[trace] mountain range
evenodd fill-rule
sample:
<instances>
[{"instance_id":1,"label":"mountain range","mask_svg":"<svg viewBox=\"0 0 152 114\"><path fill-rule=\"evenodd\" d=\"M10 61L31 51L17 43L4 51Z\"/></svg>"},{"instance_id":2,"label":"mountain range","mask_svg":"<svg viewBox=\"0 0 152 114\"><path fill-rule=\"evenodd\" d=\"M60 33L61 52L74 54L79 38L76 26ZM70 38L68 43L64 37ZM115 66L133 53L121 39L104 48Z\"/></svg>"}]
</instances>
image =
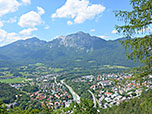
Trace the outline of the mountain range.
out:
<instances>
[{"instance_id":1,"label":"mountain range","mask_svg":"<svg viewBox=\"0 0 152 114\"><path fill-rule=\"evenodd\" d=\"M1 47L0 48L0 66L3 66L13 64L11 65L16 64L21 65L26 64L35 63L39 62L47 64L53 67L86 67L90 66L111 65L118 65L127 66L129 67L134 66L134 63L126 58L125 51L124 47L121 45L120 40L125 40L125 38L119 38L121 39L107 41L98 37L89 35L90 34L82 32L79 32L65 36L60 36L56 38L51 41L44 41L39 39L35 37L25 40L20 40L5 46Z\"/></svg>"}]
</instances>

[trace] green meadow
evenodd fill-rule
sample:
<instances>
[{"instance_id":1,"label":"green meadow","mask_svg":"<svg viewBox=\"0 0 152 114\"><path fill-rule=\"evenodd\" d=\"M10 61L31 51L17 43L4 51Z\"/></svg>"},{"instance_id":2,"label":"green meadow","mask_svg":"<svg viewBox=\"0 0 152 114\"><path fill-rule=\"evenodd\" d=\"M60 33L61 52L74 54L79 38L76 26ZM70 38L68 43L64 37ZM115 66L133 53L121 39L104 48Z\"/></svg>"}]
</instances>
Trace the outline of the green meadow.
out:
<instances>
[{"instance_id":1,"label":"green meadow","mask_svg":"<svg viewBox=\"0 0 152 114\"><path fill-rule=\"evenodd\" d=\"M16 77L18 78L8 79L0 79L0 82L9 83L20 83L26 79L27 78L20 77Z\"/></svg>"}]
</instances>

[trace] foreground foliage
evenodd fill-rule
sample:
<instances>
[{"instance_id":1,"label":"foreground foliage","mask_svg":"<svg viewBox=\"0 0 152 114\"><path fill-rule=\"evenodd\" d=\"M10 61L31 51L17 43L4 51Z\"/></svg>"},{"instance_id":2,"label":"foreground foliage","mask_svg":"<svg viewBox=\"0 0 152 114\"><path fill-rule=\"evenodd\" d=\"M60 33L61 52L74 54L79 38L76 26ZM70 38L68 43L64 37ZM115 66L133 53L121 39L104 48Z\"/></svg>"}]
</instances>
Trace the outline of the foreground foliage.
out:
<instances>
[{"instance_id":1,"label":"foreground foliage","mask_svg":"<svg viewBox=\"0 0 152 114\"><path fill-rule=\"evenodd\" d=\"M128 53L129 60L130 59L138 60L140 62L141 66L138 67L133 70L134 76L135 76L134 79L140 81L144 80L142 79L148 79L146 78L150 75L148 74L152 74L152 36L151 32L152 16L152 0L131 0L130 3L133 9L130 12L126 11L117 11L115 12L116 18L117 16L119 20L125 22L125 25L121 26L116 26L116 30L120 33L122 33L128 37L133 37L142 33L143 36L144 34L144 37L136 37L132 39L129 39L125 41L122 41L122 44L127 48L132 50L132 52Z\"/></svg>"}]
</instances>

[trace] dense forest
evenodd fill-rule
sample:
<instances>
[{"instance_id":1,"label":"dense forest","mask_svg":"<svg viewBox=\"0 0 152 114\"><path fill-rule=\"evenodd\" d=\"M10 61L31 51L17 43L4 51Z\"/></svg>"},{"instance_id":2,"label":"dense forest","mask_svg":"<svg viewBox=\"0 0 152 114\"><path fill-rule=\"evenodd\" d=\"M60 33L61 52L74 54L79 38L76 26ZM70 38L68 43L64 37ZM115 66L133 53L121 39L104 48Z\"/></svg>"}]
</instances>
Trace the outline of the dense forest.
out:
<instances>
[{"instance_id":1,"label":"dense forest","mask_svg":"<svg viewBox=\"0 0 152 114\"><path fill-rule=\"evenodd\" d=\"M17 95L20 93L18 90L13 87L12 87L5 83L0 83L0 99L2 99L4 103L8 104L11 103L12 103L17 99L16 96Z\"/></svg>"},{"instance_id":2,"label":"dense forest","mask_svg":"<svg viewBox=\"0 0 152 114\"><path fill-rule=\"evenodd\" d=\"M22 108L20 109L24 109L28 107L29 107L30 103L31 105L30 107L33 109L41 109L41 106L39 102L33 101L31 99L29 95L28 96L28 92L33 91L35 91L37 88L33 86L30 86L28 85L23 88L24 92L20 90L10 86L9 84L5 83L0 83L0 94L1 104L2 102L9 105L7 106L10 108L12 108L12 106L16 106Z\"/></svg>"}]
</instances>

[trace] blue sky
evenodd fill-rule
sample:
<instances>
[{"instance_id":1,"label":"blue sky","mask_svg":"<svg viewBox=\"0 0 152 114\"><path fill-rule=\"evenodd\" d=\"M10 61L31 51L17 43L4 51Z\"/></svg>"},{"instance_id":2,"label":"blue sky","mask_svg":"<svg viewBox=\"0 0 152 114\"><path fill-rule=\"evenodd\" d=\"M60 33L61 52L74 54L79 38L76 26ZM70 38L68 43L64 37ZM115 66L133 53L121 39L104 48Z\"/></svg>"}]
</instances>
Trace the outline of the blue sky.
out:
<instances>
[{"instance_id":1,"label":"blue sky","mask_svg":"<svg viewBox=\"0 0 152 114\"><path fill-rule=\"evenodd\" d=\"M115 35L116 31L115 32L114 27L117 23L118 24L120 25L124 23L118 21L115 17L113 11L116 10L131 10L131 6L129 4L129 0L0 0L0 46L2 46L8 44L17 40L26 39L35 36L43 40L49 41L53 39L57 36L64 35L66 35L80 31L82 31L90 34L95 36L99 36L104 39L108 40L112 40L121 37L120 35L116 34Z\"/></svg>"}]
</instances>

